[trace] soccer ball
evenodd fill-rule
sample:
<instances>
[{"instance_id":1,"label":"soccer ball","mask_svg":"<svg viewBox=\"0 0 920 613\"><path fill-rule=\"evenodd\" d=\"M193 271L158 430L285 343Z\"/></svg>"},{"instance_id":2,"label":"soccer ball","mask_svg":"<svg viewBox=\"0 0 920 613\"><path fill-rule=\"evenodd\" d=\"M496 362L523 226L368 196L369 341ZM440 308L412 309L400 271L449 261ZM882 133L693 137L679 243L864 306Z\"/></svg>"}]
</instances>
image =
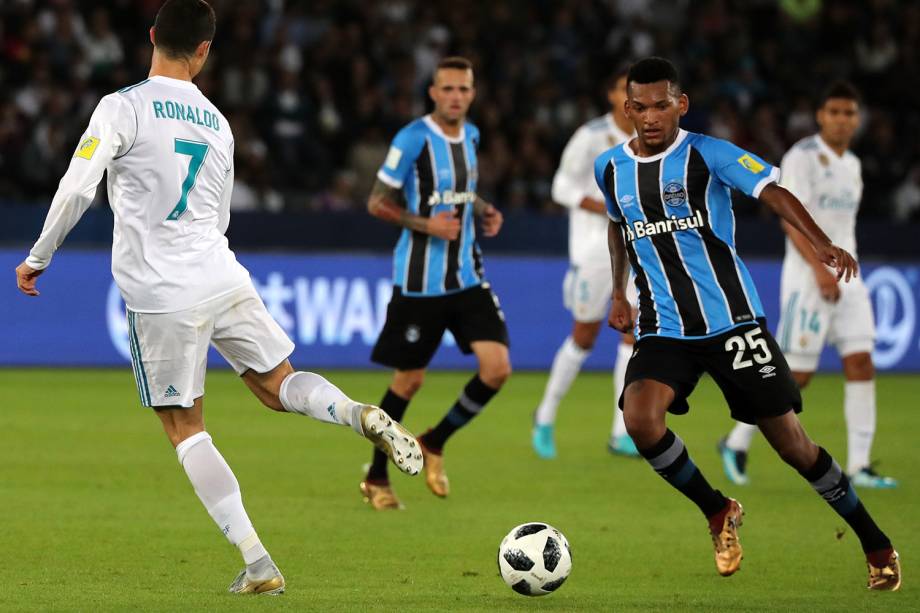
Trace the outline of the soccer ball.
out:
<instances>
[{"instance_id":1,"label":"soccer ball","mask_svg":"<svg viewBox=\"0 0 920 613\"><path fill-rule=\"evenodd\" d=\"M566 538L556 529L548 524L539 522L531 522L514 527L501 542L498 553L498 562L500 573L505 583L518 593L529 596L540 596L548 594L559 588L570 574L572 567L572 560L570 548Z\"/></svg>"}]
</instances>

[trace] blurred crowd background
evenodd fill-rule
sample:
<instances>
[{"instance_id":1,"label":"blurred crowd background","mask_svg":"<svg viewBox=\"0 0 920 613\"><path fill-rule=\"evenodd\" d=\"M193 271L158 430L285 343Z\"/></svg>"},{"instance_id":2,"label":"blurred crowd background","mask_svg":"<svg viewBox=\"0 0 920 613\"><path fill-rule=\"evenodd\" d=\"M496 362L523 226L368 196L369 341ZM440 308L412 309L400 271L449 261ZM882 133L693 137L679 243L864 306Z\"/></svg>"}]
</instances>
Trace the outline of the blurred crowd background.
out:
<instances>
[{"instance_id":1,"label":"blurred crowd background","mask_svg":"<svg viewBox=\"0 0 920 613\"><path fill-rule=\"evenodd\" d=\"M219 26L208 66L196 83L230 120L236 139L237 173L232 205L235 210L277 213L361 211L390 139L401 126L429 109L426 91L434 65L444 54L463 54L475 62L478 95L471 117L481 128L480 193L506 210L559 216L564 211L550 200L550 184L563 147L577 125L606 111L603 79L622 63L654 53L677 62L692 106L683 127L725 138L777 164L791 143L815 130L813 107L820 90L834 78L850 78L864 93L864 125L854 150L862 159L865 187L861 216L893 220L920 219L920 111L914 93L920 78L920 3L891 0L692 0L469 0L214 0ZM146 77L151 49L147 32L161 0L3 0L0 4L0 207L28 203L46 207L99 97ZM740 207L739 214L756 215L756 207Z\"/></svg>"}]
</instances>

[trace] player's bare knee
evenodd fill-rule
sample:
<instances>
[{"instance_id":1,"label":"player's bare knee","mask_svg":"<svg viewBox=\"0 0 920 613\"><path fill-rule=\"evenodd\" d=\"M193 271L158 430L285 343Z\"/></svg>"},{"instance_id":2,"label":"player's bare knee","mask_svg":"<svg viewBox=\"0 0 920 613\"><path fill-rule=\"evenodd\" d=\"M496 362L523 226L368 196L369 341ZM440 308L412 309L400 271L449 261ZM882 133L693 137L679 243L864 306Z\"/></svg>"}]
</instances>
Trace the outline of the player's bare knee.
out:
<instances>
[{"instance_id":1,"label":"player's bare knee","mask_svg":"<svg viewBox=\"0 0 920 613\"><path fill-rule=\"evenodd\" d=\"M264 406L274 411L286 412L280 397L280 390L285 379L295 372L288 359L283 362L268 372L260 373L253 370L247 370L241 376L242 380Z\"/></svg>"},{"instance_id":2,"label":"player's bare knee","mask_svg":"<svg viewBox=\"0 0 920 613\"><path fill-rule=\"evenodd\" d=\"M597 335L589 332L577 331L572 336L573 343L584 351L591 351L595 344Z\"/></svg>"},{"instance_id":3,"label":"player's bare knee","mask_svg":"<svg viewBox=\"0 0 920 613\"><path fill-rule=\"evenodd\" d=\"M600 330L601 326L601 322L593 322L589 323L581 322L575 322L572 333L572 340L579 348L585 351L592 351Z\"/></svg>"},{"instance_id":4,"label":"player's bare knee","mask_svg":"<svg viewBox=\"0 0 920 613\"><path fill-rule=\"evenodd\" d=\"M286 412L278 394L265 391L267 392L261 394L257 394L257 396L264 406L274 411L281 412Z\"/></svg>"},{"instance_id":5,"label":"player's bare knee","mask_svg":"<svg viewBox=\"0 0 920 613\"><path fill-rule=\"evenodd\" d=\"M848 355L843 358L843 367L846 380L851 381L867 381L873 379L875 375L874 367L870 353L859 353Z\"/></svg>"},{"instance_id":6,"label":"player's bare knee","mask_svg":"<svg viewBox=\"0 0 920 613\"><path fill-rule=\"evenodd\" d=\"M392 391L398 396L407 400L412 398L419 391L423 384L424 380L424 370L418 370L416 371L397 371L390 386Z\"/></svg>"},{"instance_id":7,"label":"player's bare knee","mask_svg":"<svg viewBox=\"0 0 920 613\"><path fill-rule=\"evenodd\" d=\"M624 420L627 432L639 448L645 448L653 446L664 435L665 425L652 411L645 410L634 404L625 403Z\"/></svg>"},{"instance_id":8,"label":"player's bare knee","mask_svg":"<svg viewBox=\"0 0 920 613\"><path fill-rule=\"evenodd\" d=\"M266 407L274 411L284 412L285 410L280 399L280 383L277 385L273 385L269 382L264 380L246 380L248 386L259 401Z\"/></svg>"},{"instance_id":9,"label":"player's bare knee","mask_svg":"<svg viewBox=\"0 0 920 613\"><path fill-rule=\"evenodd\" d=\"M184 408L170 408L155 409L157 415L160 419L165 433L171 444L175 447L184 440L195 434L204 430L204 424L200 416L200 407Z\"/></svg>"},{"instance_id":10,"label":"player's bare knee","mask_svg":"<svg viewBox=\"0 0 920 613\"><path fill-rule=\"evenodd\" d=\"M811 372L793 371L792 376L797 385L800 389L804 389L809 383L814 373Z\"/></svg>"},{"instance_id":11,"label":"player's bare knee","mask_svg":"<svg viewBox=\"0 0 920 613\"><path fill-rule=\"evenodd\" d=\"M483 382L488 386L494 389L500 389L510 376L512 371L510 361L506 360L501 360L484 364L480 370L479 375Z\"/></svg>"}]
</instances>

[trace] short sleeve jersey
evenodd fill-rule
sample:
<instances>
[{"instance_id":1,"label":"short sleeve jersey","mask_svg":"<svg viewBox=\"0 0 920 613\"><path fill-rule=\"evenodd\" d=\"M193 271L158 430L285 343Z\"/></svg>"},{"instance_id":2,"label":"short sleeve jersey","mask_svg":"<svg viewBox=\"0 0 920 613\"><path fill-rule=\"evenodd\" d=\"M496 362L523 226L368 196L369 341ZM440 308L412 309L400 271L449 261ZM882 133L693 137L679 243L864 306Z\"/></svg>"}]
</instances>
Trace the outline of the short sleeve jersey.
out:
<instances>
[{"instance_id":1,"label":"short sleeve jersey","mask_svg":"<svg viewBox=\"0 0 920 613\"><path fill-rule=\"evenodd\" d=\"M458 238L450 241L404 228L394 251L394 283L407 296L434 296L452 293L482 284L484 280L481 251L476 240L473 205L475 200L478 171L476 152L479 146L479 130L472 123L465 123L457 137L448 137L429 115L412 122L400 130L394 138L386 158L377 175L378 180L402 192L405 206L412 214L429 217L445 212L453 212L462 223Z\"/></svg>"},{"instance_id":2,"label":"short sleeve jersey","mask_svg":"<svg viewBox=\"0 0 920 613\"><path fill-rule=\"evenodd\" d=\"M621 227L639 295L639 314L636 329L637 337L656 335L677 338L701 338L715 335L763 316L763 308L750 275L734 248L735 223L730 190L735 189L756 198L767 185L779 179L779 170L757 156L723 140L680 130L675 141L662 153L645 158L635 155L626 142L599 155L595 163L595 178L605 198L609 218Z\"/></svg>"}]
</instances>

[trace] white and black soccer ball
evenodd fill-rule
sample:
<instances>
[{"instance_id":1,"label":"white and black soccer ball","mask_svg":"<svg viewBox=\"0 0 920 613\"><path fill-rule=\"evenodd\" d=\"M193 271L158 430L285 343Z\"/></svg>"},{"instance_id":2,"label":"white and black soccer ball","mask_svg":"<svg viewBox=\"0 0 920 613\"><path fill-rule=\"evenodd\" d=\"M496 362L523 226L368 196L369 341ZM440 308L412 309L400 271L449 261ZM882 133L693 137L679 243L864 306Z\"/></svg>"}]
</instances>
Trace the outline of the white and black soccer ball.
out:
<instances>
[{"instance_id":1,"label":"white and black soccer ball","mask_svg":"<svg viewBox=\"0 0 920 613\"><path fill-rule=\"evenodd\" d=\"M498 562L500 573L505 583L518 593L529 596L540 596L548 594L558 589L568 577L572 568L572 557L568 542L561 532L548 524L540 522L531 522L514 527L501 542L498 553Z\"/></svg>"}]
</instances>

